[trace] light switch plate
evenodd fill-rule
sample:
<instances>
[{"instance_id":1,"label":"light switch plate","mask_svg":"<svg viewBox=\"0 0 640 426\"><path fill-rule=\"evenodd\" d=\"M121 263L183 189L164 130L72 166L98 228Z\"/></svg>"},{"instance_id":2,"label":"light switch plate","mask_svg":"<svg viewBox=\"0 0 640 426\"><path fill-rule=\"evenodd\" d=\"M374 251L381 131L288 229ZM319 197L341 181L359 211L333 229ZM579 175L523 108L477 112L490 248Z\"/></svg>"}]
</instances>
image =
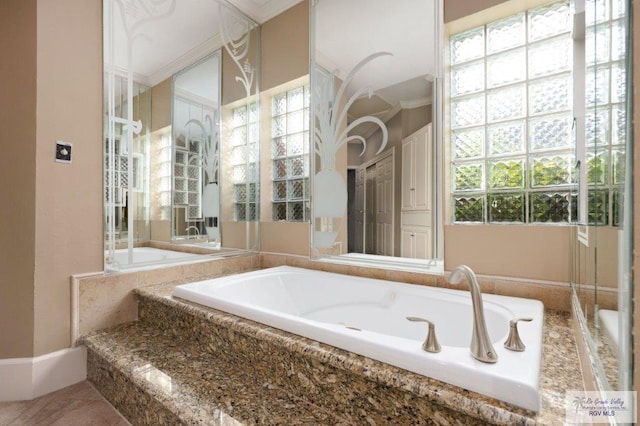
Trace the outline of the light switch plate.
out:
<instances>
[{"instance_id":1,"label":"light switch plate","mask_svg":"<svg viewBox=\"0 0 640 426\"><path fill-rule=\"evenodd\" d=\"M71 164L72 143L61 141L56 141L56 149L55 158L56 162Z\"/></svg>"}]
</instances>

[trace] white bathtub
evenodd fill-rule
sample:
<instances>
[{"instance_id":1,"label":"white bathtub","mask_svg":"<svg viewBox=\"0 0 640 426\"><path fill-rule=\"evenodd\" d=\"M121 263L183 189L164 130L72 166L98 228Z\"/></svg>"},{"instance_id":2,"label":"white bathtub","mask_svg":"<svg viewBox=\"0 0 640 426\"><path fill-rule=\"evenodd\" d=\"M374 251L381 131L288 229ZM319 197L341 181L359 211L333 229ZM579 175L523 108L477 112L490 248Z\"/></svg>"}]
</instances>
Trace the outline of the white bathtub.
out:
<instances>
[{"instance_id":1,"label":"white bathtub","mask_svg":"<svg viewBox=\"0 0 640 426\"><path fill-rule=\"evenodd\" d=\"M328 344L495 398L534 411L540 411L538 389L542 343L543 307L540 301L492 295L483 295L487 326L499 359L494 365L476 361L469 352L472 330L472 306L469 292L411 285L283 266L178 286L174 289L173 296L192 301ZM509 328L509 320L515 317L533 317L533 322L519 322L520 337L526 346L525 352L512 352L503 347ZM427 353L421 347L427 332L426 324L409 322L407 316L423 317L435 323L437 336L442 348L441 353Z\"/></svg>"},{"instance_id":2,"label":"white bathtub","mask_svg":"<svg viewBox=\"0 0 640 426\"><path fill-rule=\"evenodd\" d=\"M128 249L118 249L113 251L113 256L109 257L109 251L105 251L105 271L110 272L123 271L121 270L131 271L151 268L158 265L171 264L190 263L200 261L210 260L211 258L204 255L195 254L184 252L160 249L151 247L135 247L133 250L133 262L129 264L128 253Z\"/></svg>"}]
</instances>

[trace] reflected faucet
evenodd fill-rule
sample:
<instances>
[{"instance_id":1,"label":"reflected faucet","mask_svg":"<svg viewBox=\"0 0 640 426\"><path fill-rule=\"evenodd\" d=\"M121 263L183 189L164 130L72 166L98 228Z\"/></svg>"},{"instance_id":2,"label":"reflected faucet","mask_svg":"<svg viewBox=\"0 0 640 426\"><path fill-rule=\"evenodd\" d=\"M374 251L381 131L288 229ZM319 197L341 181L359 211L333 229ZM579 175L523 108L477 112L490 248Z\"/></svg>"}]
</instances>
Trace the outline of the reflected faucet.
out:
<instances>
[{"instance_id":1,"label":"reflected faucet","mask_svg":"<svg viewBox=\"0 0 640 426\"><path fill-rule=\"evenodd\" d=\"M452 284L458 284L462 281L462 277L465 276L469 285L472 300L473 310L473 333L470 348L472 356L480 361L488 363L495 363L498 357L492 344L488 334L484 313L482 298L479 286L475 274L472 269L465 265L460 265L453 270L447 281Z\"/></svg>"},{"instance_id":2,"label":"reflected faucet","mask_svg":"<svg viewBox=\"0 0 640 426\"><path fill-rule=\"evenodd\" d=\"M185 232L187 232L187 238L189 239L191 235L190 236L190 232L189 234L190 229L194 229L196 237L199 236L199 229L195 226L190 226L185 229Z\"/></svg>"}]
</instances>

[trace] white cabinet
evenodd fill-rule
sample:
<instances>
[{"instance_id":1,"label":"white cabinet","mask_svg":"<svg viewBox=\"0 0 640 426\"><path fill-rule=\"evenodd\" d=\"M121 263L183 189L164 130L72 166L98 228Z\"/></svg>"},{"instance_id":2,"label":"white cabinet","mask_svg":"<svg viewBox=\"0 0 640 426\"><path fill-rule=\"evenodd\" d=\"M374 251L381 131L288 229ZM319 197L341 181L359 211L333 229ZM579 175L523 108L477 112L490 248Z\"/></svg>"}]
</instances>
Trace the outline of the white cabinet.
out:
<instances>
[{"instance_id":1,"label":"white cabinet","mask_svg":"<svg viewBox=\"0 0 640 426\"><path fill-rule=\"evenodd\" d=\"M427 210L431 209L432 190L429 184L429 179L432 175L431 170L431 144L431 123L406 138L402 141L402 174L401 197L401 206L402 210Z\"/></svg>"},{"instance_id":2,"label":"white cabinet","mask_svg":"<svg viewBox=\"0 0 640 426\"><path fill-rule=\"evenodd\" d=\"M409 258L428 259L432 257L432 212L433 186L430 181L432 176L432 150L431 123L406 138L402 141L402 171L401 194L401 256Z\"/></svg>"},{"instance_id":3,"label":"white cabinet","mask_svg":"<svg viewBox=\"0 0 640 426\"><path fill-rule=\"evenodd\" d=\"M403 227L401 231L401 241L402 239L401 254L402 257L419 259L427 259L431 258L430 242L431 240L431 233L429 228L417 228Z\"/></svg>"}]
</instances>

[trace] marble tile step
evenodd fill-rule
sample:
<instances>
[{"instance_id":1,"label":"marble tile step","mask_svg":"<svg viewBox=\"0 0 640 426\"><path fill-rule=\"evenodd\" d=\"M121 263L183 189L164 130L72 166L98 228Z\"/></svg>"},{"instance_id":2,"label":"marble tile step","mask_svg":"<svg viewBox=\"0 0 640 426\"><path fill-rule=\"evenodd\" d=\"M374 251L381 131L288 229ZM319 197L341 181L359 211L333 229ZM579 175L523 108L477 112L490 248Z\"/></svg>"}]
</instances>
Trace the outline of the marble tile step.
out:
<instances>
[{"instance_id":1,"label":"marble tile step","mask_svg":"<svg viewBox=\"0 0 640 426\"><path fill-rule=\"evenodd\" d=\"M203 351L197 345L179 341L157 328L141 322L133 322L110 329L96 332L82 338L80 343L88 348L88 380L134 425L187 424L211 425L268 424L349 424L347 420L312 404L303 398L293 396L278 387L262 382L260 378L252 373L251 367L226 363Z\"/></svg>"}]
</instances>

